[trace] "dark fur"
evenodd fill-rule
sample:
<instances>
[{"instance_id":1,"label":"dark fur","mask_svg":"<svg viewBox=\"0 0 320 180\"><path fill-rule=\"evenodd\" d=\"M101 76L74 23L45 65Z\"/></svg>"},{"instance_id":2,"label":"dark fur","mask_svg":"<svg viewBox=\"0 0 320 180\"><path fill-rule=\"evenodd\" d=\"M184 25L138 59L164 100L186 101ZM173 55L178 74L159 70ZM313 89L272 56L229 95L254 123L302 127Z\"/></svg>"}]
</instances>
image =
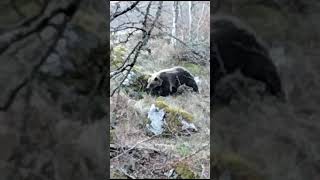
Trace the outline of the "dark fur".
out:
<instances>
[{"instance_id":1,"label":"dark fur","mask_svg":"<svg viewBox=\"0 0 320 180\"><path fill-rule=\"evenodd\" d=\"M212 24L211 36L213 40L211 44L213 48L213 70L211 70L213 79L214 87L220 79L226 75L234 72L239 69L245 76L261 81L266 84L267 91L276 96L283 96L283 92L280 79L277 70L270 57L267 50L257 38L249 29L239 26L239 23L231 19L225 18L220 18L216 19L213 19Z\"/></svg>"},{"instance_id":2,"label":"dark fur","mask_svg":"<svg viewBox=\"0 0 320 180\"><path fill-rule=\"evenodd\" d=\"M168 95L176 93L179 86L185 84L185 85L193 88L193 91L198 92L198 87L194 79L194 78L188 71L181 67L175 67L170 69L166 69L156 73L154 76L161 79L162 80L162 84L160 85L150 86L148 90L150 91L152 95L168 96ZM172 85L172 91L170 91L170 82Z\"/></svg>"}]
</instances>

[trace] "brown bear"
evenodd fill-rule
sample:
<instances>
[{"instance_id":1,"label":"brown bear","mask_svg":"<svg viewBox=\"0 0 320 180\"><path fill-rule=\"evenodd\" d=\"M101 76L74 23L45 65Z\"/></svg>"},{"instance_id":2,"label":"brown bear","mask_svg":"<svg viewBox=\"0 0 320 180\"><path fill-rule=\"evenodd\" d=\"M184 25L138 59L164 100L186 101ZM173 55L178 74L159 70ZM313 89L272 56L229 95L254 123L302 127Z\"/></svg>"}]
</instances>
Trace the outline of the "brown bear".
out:
<instances>
[{"instance_id":1,"label":"brown bear","mask_svg":"<svg viewBox=\"0 0 320 180\"><path fill-rule=\"evenodd\" d=\"M198 87L194 79L193 75L183 67L175 67L168 69L164 69L151 75L152 76L148 79L148 83L146 89L148 91L153 95L167 96L176 93L179 86L184 85L191 87L192 87L193 91L198 92Z\"/></svg>"},{"instance_id":2,"label":"brown bear","mask_svg":"<svg viewBox=\"0 0 320 180\"><path fill-rule=\"evenodd\" d=\"M280 78L277 69L272 60L266 47L250 28L246 27L238 20L232 17L214 17L211 22L212 27L211 32L212 42L211 40L212 56L212 62L213 68L211 72L212 73L214 89L218 82L224 77L239 70L247 77L263 82L266 86L266 90L277 97L283 97L284 95Z\"/></svg>"}]
</instances>

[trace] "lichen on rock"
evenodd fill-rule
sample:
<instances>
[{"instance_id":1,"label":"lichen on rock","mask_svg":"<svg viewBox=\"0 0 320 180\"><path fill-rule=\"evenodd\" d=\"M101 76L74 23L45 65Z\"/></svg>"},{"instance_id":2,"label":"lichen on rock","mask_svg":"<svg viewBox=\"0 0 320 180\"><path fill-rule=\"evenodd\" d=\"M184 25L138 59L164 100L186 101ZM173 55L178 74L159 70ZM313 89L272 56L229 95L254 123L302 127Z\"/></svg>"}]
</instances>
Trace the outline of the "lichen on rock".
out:
<instances>
[{"instance_id":1,"label":"lichen on rock","mask_svg":"<svg viewBox=\"0 0 320 180\"><path fill-rule=\"evenodd\" d=\"M188 135L193 131L197 131L197 130L196 126L192 123L194 119L193 115L180 108L172 107L162 100L157 100L152 106L149 112L148 117L151 122L151 123L146 126L150 130L155 129L159 129L159 127L163 128L163 132L159 133L153 133L156 134L161 134L163 133L167 135L177 135L188 134ZM150 113L152 111L154 111L154 109L157 109L156 113L158 113L160 117L156 118L151 118Z\"/></svg>"},{"instance_id":2,"label":"lichen on rock","mask_svg":"<svg viewBox=\"0 0 320 180\"><path fill-rule=\"evenodd\" d=\"M181 116L185 121L192 122L194 118L191 114L182 109L173 107L169 105L165 102L161 100L157 100L156 102L156 106L160 108L165 110L169 115L167 117L171 118L169 119L175 119L179 117L177 116Z\"/></svg>"}]
</instances>

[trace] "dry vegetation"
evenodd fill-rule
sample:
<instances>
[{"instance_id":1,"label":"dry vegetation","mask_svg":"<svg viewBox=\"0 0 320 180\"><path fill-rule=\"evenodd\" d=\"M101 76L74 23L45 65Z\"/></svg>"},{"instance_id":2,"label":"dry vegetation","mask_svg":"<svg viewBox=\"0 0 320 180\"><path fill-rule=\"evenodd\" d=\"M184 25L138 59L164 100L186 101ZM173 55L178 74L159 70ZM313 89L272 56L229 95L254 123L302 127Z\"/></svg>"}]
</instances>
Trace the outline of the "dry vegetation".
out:
<instances>
[{"instance_id":1,"label":"dry vegetation","mask_svg":"<svg viewBox=\"0 0 320 180\"><path fill-rule=\"evenodd\" d=\"M110 103L111 140L110 144L111 150L110 157L111 161L110 174L111 178L181 178L185 179L194 178L199 178L210 179L210 71L209 64L203 65L191 63L195 59L183 60L177 58L177 53L191 50L185 46L179 46L175 48L166 40L162 38L153 38L149 39L147 47L151 49L151 53L141 50L132 71L136 73L146 74L150 74L163 69L178 66L182 66L189 70L192 74L200 80L198 83L199 93L189 92L185 92L171 96L163 97L158 97L152 96L143 91L131 90L128 92L123 85L114 95L110 97ZM168 136L162 135L158 136L150 135L146 132L146 125L148 121L148 112L152 104L155 104L158 99L173 107L181 109L193 115L193 122L199 131L189 136ZM132 41L124 44L114 46L111 52L111 70L115 70L119 66L134 47L140 36L133 36ZM114 78L110 80L110 89L115 89L123 77L119 74L119 78ZM209 47L206 54L209 55ZM202 60L208 61L208 57Z\"/></svg>"},{"instance_id":2,"label":"dry vegetation","mask_svg":"<svg viewBox=\"0 0 320 180\"><path fill-rule=\"evenodd\" d=\"M181 108L190 113L194 116L194 124L200 129L199 132L187 137L181 136L177 136L169 138L161 137L154 137L150 139L145 132L145 123L147 119L147 114L152 104L154 104L158 98L145 93L142 99L136 100L130 98L127 94L120 92L111 98L111 122L116 123L115 129L111 130L114 132L112 137L113 143L117 144L122 147L131 147L140 148L149 151L155 151L163 155L156 160L151 158L148 160L157 161L150 165L158 164L163 169L163 173L159 173L154 176L145 175L142 177L156 177L171 169L170 167L183 159L189 155L193 155L185 160L199 177L205 178L209 178L210 142L210 85L209 68L196 65L196 67L201 69L202 74L193 74L200 78L201 82L198 84L200 93L187 92L180 95L165 97L161 97L161 99L172 106ZM160 70L178 63L168 58L166 62L163 56L163 59L159 58L153 61L149 59L141 59L137 66L141 65L146 72L151 72ZM141 164L141 160L127 154L122 156L122 160L131 161L135 163ZM118 158L111 158L112 169L114 170L124 165L126 163L120 163ZM141 167L146 169L151 172L155 167L148 167L148 164ZM135 169L138 176L144 174L140 172L143 169ZM168 52L167 49L160 45L161 51ZM191 72L198 70L190 69ZM146 139L148 140L141 143L140 142ZM160 49L154 49L156 52ZM135 146L138 142L139 144Z\"/></svg>"}]
</instances>

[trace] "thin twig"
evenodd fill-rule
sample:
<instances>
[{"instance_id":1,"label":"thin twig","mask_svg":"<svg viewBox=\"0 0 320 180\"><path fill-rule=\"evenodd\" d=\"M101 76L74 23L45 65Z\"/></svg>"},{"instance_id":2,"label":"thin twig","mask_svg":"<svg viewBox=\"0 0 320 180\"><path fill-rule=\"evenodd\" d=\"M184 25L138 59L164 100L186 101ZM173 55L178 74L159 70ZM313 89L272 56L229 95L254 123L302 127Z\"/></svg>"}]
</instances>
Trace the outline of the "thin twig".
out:
<instances>
[{"instance_id":1,"label":"thin twig","mask_svg":"<svg viewBox=\"0 0 320 180\"><path fill-rule=\"evenodd\" d=\"M137 178L129 174L122 168L117 168L117 170L118 170L127 176L132 179L136 179Z\"/></svg>"},{"instance_id":2,"label":"thin twig","mask_svg":"<svg viewBox=\"0 0 320 180\"><path fill-rule=\"evenodd\" d=\"M154 135L137 143L133 146L127 150L120 154L110 159L113 159L118 158L127 153L133 149L138 145L145 142L150 140L159 135Z\"/></svg>"},{"instance_id":3,"label":"thin twig","mask_svg":"<svg viewBox=\"0 0 320 180\"><path fill-rule=\"evenodd\" d=\"M177 161L180 161L178 162L183 161L197 154L202 151L211 144L206 144L204 145L200 148L194 152L190 154L189 155L182 158Z\"/></svg>"}]
</instances>

